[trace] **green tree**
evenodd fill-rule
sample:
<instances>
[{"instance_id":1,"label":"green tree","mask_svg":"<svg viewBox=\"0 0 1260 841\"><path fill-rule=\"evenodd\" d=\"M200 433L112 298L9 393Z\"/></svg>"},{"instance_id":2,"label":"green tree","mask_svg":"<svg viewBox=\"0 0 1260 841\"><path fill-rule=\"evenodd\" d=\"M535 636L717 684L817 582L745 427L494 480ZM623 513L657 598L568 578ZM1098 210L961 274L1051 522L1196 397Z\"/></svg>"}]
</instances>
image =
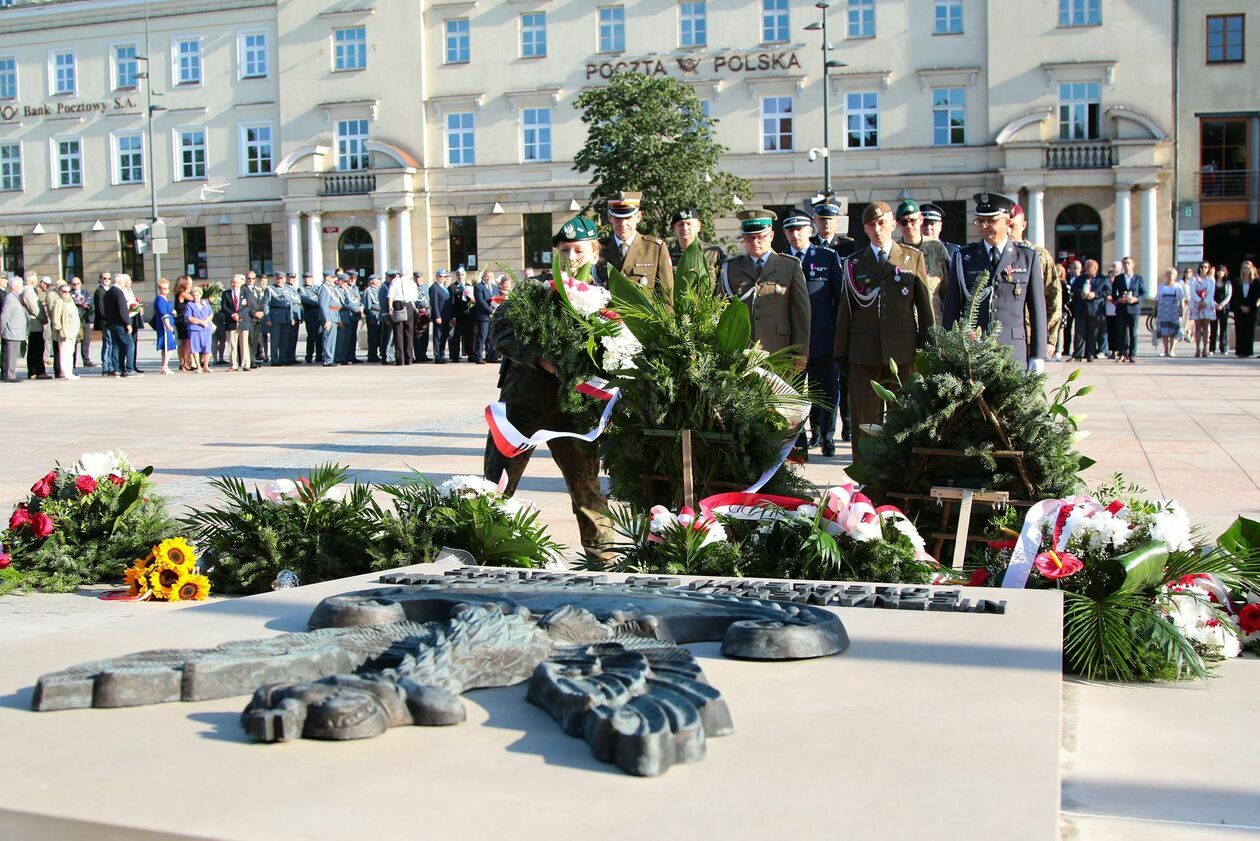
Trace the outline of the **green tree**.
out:
<instances>
[{"instance_id":1,"label":"green tree","mask_svg":"<svg viewBox=\"0 0 1260 841\"><path fill-rule=\"evenodd\" d=\"M719 169L720 158L727 149L713 139L716 121L705 115L702 105L690 87L676 79L633 73L614 74L607 86L584 91L575 101L588 128L587 140L575 158L576 170L592 173L593 189L588 208L620 190L642 191L643 232L664 238L669 232L669 217L680 207L695 207L705 221L702 237L713 240L712 219L735 210L734 196L751 198L750 182Z\"/></svg>"}]
</instances>

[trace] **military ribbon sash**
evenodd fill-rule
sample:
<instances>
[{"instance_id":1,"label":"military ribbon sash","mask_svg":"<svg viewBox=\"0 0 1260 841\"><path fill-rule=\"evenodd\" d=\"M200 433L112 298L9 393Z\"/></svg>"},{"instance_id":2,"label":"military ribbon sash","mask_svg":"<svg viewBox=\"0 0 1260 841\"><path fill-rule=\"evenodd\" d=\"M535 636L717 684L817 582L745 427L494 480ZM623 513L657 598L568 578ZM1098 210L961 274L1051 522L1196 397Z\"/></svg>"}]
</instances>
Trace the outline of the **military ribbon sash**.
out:
<instances>
[{"instance_id":1,"label":"military ribbon sash","mask_svg":"<svg viewBox=\"0 0 1260 841\"><path fill-rule=\"evenodd\" d=\"M486 407L485 416L493 440L499 452L508 458L517 456L529 449L557 438L572 438L590 443L596 440L608 426L613 410L621 395L621 389L616 387L609 388L606 380L592 379L576 386L575 390L585 395L605 402L599 422L594 429L584 433L540 429L532 435L525 437L507 418L507 405L499 401Z\"/></svg>"}]
</instances>

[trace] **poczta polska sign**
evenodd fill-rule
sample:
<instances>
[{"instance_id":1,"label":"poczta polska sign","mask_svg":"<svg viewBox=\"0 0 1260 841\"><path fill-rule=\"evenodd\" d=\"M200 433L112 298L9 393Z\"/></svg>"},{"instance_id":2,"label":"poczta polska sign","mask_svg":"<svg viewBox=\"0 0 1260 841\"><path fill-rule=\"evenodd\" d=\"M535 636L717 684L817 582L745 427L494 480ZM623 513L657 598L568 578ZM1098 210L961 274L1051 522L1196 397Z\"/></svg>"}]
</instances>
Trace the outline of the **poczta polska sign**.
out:
<instances>
[{"instance_id":1,"label":"poczta polska sign","mask_svg":"<svg viewBox=\"0 0 1260 841\"><path fill-rule=\"evenodd\" d=\"M587 80L597 77L607 79L618 72L639 73L651 76L668 76L673 72L687 77L705 69L715 74L735 74L749 72L782 71L802 68L795 51L788 52L733 53L702 57L689 56L658 58L623 59L612 61L588 62L585 66Z\"/></svg>"},{"instance_id":2,"label":"poczta polska sign","mask_svg":"<svg viewBox=\"0 0 1260 841\"><path fill-rule=\"evenodd\" d=\"M96 114L102 114L108 111L126 111L140 108L131 97L122 97L107 101L60 101L54 104L28 105L14 104L0 105L0 122L14 122L19 120L63 116L90 116Z\"/></svg>"}]
</instances>

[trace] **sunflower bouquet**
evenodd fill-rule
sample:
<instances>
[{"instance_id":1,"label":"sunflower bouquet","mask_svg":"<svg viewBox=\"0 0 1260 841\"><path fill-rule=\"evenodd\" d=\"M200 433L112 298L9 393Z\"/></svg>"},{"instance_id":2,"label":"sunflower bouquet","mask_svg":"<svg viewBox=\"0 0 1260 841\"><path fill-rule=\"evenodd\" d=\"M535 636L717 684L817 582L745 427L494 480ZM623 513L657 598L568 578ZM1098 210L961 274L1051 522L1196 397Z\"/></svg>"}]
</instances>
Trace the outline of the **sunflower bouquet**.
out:
<instances>
[{"instance_id":1,"label":"sunflower bouquet","mask_svg":"<svg viewBox=\"0 0 1260 841\"><path fill-rule=\"evenodd\" d=\"M175 601L201 601L208 597L210 590L210 582L197 566L197 555L193 546L184 537L174 537L155 544L145 558L137 558L124 574L124 579L128 587L127 596L133 600Z\"/></svg>"}]
</instances>

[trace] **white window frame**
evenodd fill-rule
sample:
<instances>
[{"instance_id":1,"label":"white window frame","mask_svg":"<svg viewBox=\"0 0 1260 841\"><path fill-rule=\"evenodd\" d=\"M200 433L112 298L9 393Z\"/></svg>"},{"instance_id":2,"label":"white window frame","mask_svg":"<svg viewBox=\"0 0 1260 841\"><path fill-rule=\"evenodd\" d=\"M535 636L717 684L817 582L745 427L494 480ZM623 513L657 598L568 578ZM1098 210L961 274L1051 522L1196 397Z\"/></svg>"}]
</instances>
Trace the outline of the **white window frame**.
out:
<instances>
[{"instance_id":1,"label":"white window frame","mask_svg":"<svg viewBox=\"0 0 1260 841\"><path fill-rule=\"evenodd\" d=\"M343 27L334 27L330 34L333 72L357 72L367 69L367 48L366 25L356 25ZM354 32L362 32L362 39L343 40L339 45L337 37L338 32ZM352 46L354 55L357 60L361 52L361 63L351 66L342 62L345 66L339 66L339 59L351 57L349 50Z\"/></svg>"},{"instance_id":2,"label":"white window frame","mask_svg":"<svg viewBox=\"0 0 1260 841\"><path fill-rule=\"evenodd\" d=\"M625 52L626 35L625 26L625 4L599 6L597 10L597 52L608 54L617 54ZM605 20L605 12L620 14L616 19Z\"/></svg>"},{"instance_id":3,"label":"white window frame","mask_svg":"<svg viewBox=\"0 0 1260 841\"><path fill-rule=\"evenodd\" d=\"M202 86L205 77L204 52L201 35L180 35L171 37L171 57L172 87L193 88ZM184 81L181 45L195 42L196 48L195 54L197 75L195 80Z\"/></svg>"},{"instance_id":4,"label":"white window frame","mask_svg":"<svg viewBox=\"0 0 1260 841\"><path fill-rule=\"evenodd\" d=\"M52 172L52 184L54 189L75 189L82 188L84 183L83 160L83 144L82 137L78 135L63 135L50 138L50 157ZM78 184L63 183L61 176L61 156L59 146L65 142L74 142L78 144L77 158L78 162Z\"/></svg>"},{"instance_id":5,"label":"white window frame","mask_svg":"<svg viewBox=\"0 0 1260 841\"><path fill-rule=\"evenodd\" d=\"M932 32L933 35L950 35L963 34L965 30L965 23L964 0L934 0ZM957 28L952 28L956 21Z\"/></svg>"},{"instance_id":6,"label":"white window frame","mask_svg":"<svg viewBox=\"0 0 1260 841\"><path fill-rule=\"evenodd\" d=\"M115 186L132 186L145 183L147 167L147 146L143 132L136 130L121 130L110 133L110 140L111 184ZM134 138L140 140L140 149L139 176L138 180L123 180L122 151L120 141L124 138ZM128 150L129 154L135 150Z\"/></svg>"},{"instance_id":7,"label":"white window frame","mask_svg":"<svg viewBox=\"0 0 1260 841\"><path fill-rule=\"evenodd\" d=\"M110 86L112 90L117 91L131 92L138 91L140 87L140 75L142 71L140 65L138 43L134 41L114 42L109 45L109 70ZM130 47L135 53L130 60L135 66L135 74L132 85L124 87L121 83L119 50Z\"/></svg>"},{"instance_id":8,"label":"white window frame","mask_svg":"<svg viewBox=\"0 0 1260 841\"><path fill-rule=\"evenodd\" d=\"M707 32L707 0L683 0L678 4L679 20L679 47L684 48L693 48L704 47L708 45ZM688 24L690 24L690 40L688 40Z\"/></svg>"},{"instance_id":9,"label":"white window frame","mask_svg":"<svg viewBox=\"0 0 1260 841\"><path fill-rule=\"evenodd\" d=\"M370 120L366 117L356 117L339 118L335 124L335 140L337 171L342 172L362 172L370 169L370 156L364 146L370 138ZM364 130L361 135L357 133L349 134L343 132L343 127L353 123L357 126L361 124ZM348 144L343 150L343 140L356 142L358 149L352 155ZM362 166L346 166L352 162L361 162Z\"/></svg>"},{"instance_id":10,"label":"white window frame","mask_svg":"<svg viewBox=\"0 0 1260 841\"><path fill-rule=\"evenodd\" d=\"M1102 22L1101 8L1102 0L1059 0L1058 7L1058 26L1062 28L1070 28L1096 26L1100 26Z\"/></svg>"},{"instance_id":11,"label":"white window frame","mask_svg":"<svg viewBox=\"0 0 1260 841\"><path fill-rule=\"evenodd\" d=\"M854 150L879 149L879 95L878 91L862 90L860 91L845 91L845 99L844 148ZM857 133L862 137L858 145L851 144L851 133L850 124L853 117L864 118L874 113L874 128L868 127L863 123ZM859 108L853 110L851 98L855 96L864 98ZM865 97L874 97L874 107L869 107L865 101ZM874 142L867 143L865 135L874 132Z\"/></svg>"},{"instance_id":12,"label":"white window frame","mask_svg":"<svg viewBox=\"0 0 1260 841\"><path fill-rule=\"evenodd\" d=\"M465 64L471 62L471 30L470 19L466 17L447 18L443 23L444 53L444 64ZM456 30L451 29L456 26Z\"/></svg>"},{"instance_id":13,"label":"white window frame","mask_svg":"<svg viewBox=\"0 0 1260 841\"><path fill-rule=\"evenodd\" d=\"M1064 141L1088 141L1101 139L1102 127L1102 82L1095 80L1078 80L1059 82L1056 113L1059 123L1059 140ZM1093 125L1090 124L1089 113L1091 104L1096 106L1096 119ZM1073 129L1080 124L1084 128L1083 136L1077 136ZM1084 96L1078 96L1077 85L1084 88ZM1098 93L1096 98L1090 96L1091 87ZM1063 96L1066 89L1069 96Z\"/></svg>"},{"instance_id":14,"label":"white window frame","mask_svg":"<svg viewBox=\"0 0 1260 841\"><path fill-rule=\"evenodd\" d=\"M948 85L943 85L930 89L931 98L932 130L932 145L936 147L962 146L966 145L967 125L967 90L966 86ZM936 100L937 92L960 92L962 96L962 103L950 102L944 105L937 105ZM953 126L951 120L951 116L961 111L962 139L956 143L953 139ZM938 128L937 123L938 115L944 115L945 121L944 129L946 139L944 143L938 142L937 135Z\"/></svg>"},{"instance_id":15,"label":"white window frame","mask_svg":"<svg viewBox=\"0 0 1260 841\"><path fill-rule=\"evenodd\" d=\"M445 123L445 166L453 168L476 165L476 121L474 112L468 111L447 112ZM470 155L470 159L457 162L452 161L451 154L457 147L452 141L457 137L461 138L457 148L462 152L466 152ZM467 125L452 126L452 121L458 118L462 124L466 119ZM467 143L462 142L467 139Z\"/></svg>"},{"instance_id":16,"label":"white window frame","mask_svg":"<svg viewBox=\"0 0 1260 841\"><path fill-rule=\"evenodd\" d=\"M78 79L77 68L77 56L73 48L60 47L48 50L49 95L53 97L64 96L77 96L77 83ZM71 85L68 90L59 90L58 69L57 58L68 55L70 57L69 72Z\"/></svg>"},{"instance_id":17,"label":"white window frame","mask_svg":"<svg viewBox=\"0 0 1260 841\"><path fill-rule=\"evenodd\" d=\"M525 107L521 109L521 163L546 163L553 161L553 138L552 131L554 122L552 108L545 106L540 107ZM527 119L531 113L537 114L544 111L546 115L546 123L527 124ZM536 149L535 157L529 157L529 151L532 147ZM531 131L536 133L532 142L529 140ZM546 151L546 156L539 154L544 147ZM537 134L545 131L545 136Z\"/></svg>"},{"instance_id":18,"label":"white window frame","mask_svg":"<svg viewBox=\"0 0 1260 841\"><path fill-rule=\"evenodd\" d=\"M191 125L179 126L172 129L173 147L174 181L203 181L208 180L209 162L209 134L206 125ZM183 134L200 131L202 135L202 175L184 175L184 151Z\"/></svg>"},{"instance_id":19,"label":"white window frame","mask_svg":"<svg viewBox=\"0 0 1260 841\"><path fill-rule=\"evenodd\" d=\"M238 124L239 175L244 178L253 178L266 177L274 175L277 148L275 127L273 121L249 121ZM266 172L249 173L250 147L258 147L262 145L261 141L250 142L247 135L250 130L265 129L269 132L267 143L269 165Z\"/></svg>"},{"instance_id":20,"label":"white window frame","mask_svg":"<svg viewBox=\"0 0 1260 841\"><path fill-rule=\"evenodd\" d=\"M846 22L845 31L847 39L864 39L876 37L877 32L876 9L876 0L846 0Z\"/></svg>"},{"instance_id":21,"label":"white window frame","mask_svg":"<svg viewBox=\"0 0 1260 841\"><path fill-rule=\"evenodd\" d=\"M520 53L520 58L546 58L548 47L546 12L540 10L522 13L518 17ZM527 53L527 46L536 51ZM527 18L539 20L526 23ZM527 33L532 36L527 45ZM537 50L541 44L541 52Z\"/></svg>"},{"instance_id":22,"label":"white window frame","mask_svg":"<svg viewBox=\"0 0 1260 841\"><path fill-rule=\"evenodd\" d=\"M790 39L790 0L762 0L762 43L787 43Z\"/></svg>"},{"instance_id":23,"label":"white window frame","mask_svg":"<svg viewBox=\"0 0 1260 841\"><path fill-rule=\"evenodd\" d=\"M775 154L795 152L794 120L795 114L793 97L785 95L762 96L760 104L761 128L761 141L760 152L764 154ZM783 130L785 118L787 122L787 132ZM787 142L786 148L783 143L786 136Z\"/></svg>"},{"instance_id":24,"label":"white window frame","mask_svg":"<svg viewBox=\"0 0 1260 841\"><path fill-rule=\"evenodd\" d=\"M6 101L19 99L20 89L19 68L16 55L10 54L0 55L0 60L7 60L13 63L11 72L12 76L13 91L11 96L7 96L0 92L0 100Z\"/></svg>"},{"instance_id":25,"label":"white window frame","mask_svg":"<svg viewBox=\"0 0 1260 841\"><path fill-rule=\"evenodd\" d=\"M256 28L238 31L237 40L238 80L256 80L269 78L270 74L271 57L270 53L271 43L269 31L265 28ZM251 49L247 43L248 38L262 35L262 73L248 73L249 68Z\"/></svg>"},{"instance_id":26,"label":"white window frame","mask_svg":"<svg viewBox=\"0 0 1260 841\"><path fill-rule=\"evenodd\" d=\"M0 192L22 192L24 188L22 153L22 144L18 141L7 141L0 144ZM11 148L17 150L15 157L4 157L3 150Z\"/></svg>"}]
</instances>

